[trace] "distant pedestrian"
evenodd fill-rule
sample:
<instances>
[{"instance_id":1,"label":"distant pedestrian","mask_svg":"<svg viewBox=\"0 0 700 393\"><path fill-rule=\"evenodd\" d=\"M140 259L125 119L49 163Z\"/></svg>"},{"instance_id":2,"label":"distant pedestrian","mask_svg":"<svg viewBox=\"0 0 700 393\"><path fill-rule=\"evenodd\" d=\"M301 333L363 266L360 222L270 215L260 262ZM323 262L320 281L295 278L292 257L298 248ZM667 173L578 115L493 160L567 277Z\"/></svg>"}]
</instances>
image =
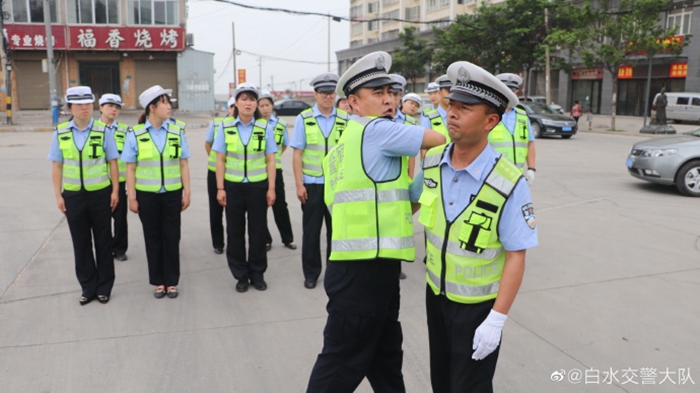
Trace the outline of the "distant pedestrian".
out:
<instances>
[{"instance_id":1,"label":"distant pedestrian","mask_svg":"<svg viewBox=\"0 0 700 393\"><path fill-rule=\"evenodd\" d=\"M72 240L75 262L76 275L82 288L82 293L79 299L80 305L84 305L96 298L102 303L108 303L115 279L114 264L112 252L111 215L119 202L119 188L117 159L118 154L111 128L107 129L103 123L92 118L93 103L95 99L90 87L85 86L69 87L66 92L66 100L68 109L72 115L71 120L58 125L53 134L48 159L53 163L52 178L58 208L66 217Z\"/></svg>"},{"instance_id":2,"label":"distant pedestrian","mask_svg":"<svg viewBox=\"0 0 700 393\"><path fill-rule=\"evenodd\" d=\"M582 115L583 111L582 107L577 100L574 103L574 105L571 110L571 116L573 117L577 124L579 119Z\"/></svg>"},{"instance_id":3,"label":"distant pedestrian","mask_svg":"<svg viewBox=\"0 0 700 393\"><path fill-rule=\"evenodd\" d=\"M592 130L592 126L593 116L592 112L590 109L587 112L588 131Z\"/></svg>"}]
</instances>

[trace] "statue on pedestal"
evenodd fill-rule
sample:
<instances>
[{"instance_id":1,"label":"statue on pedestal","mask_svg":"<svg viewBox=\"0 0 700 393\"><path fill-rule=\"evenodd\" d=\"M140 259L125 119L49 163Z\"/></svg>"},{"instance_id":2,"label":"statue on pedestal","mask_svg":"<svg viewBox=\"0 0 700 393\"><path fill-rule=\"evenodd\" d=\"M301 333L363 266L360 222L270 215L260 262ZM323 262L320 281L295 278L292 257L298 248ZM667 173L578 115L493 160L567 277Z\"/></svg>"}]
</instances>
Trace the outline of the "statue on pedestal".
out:
<instances>
[{"instance_id":1,"label":"statue on pedestal","mask_svg":"<svg viewBox=\"0 0 700 393\"><path fill-rule=\"evenodd\" d=\"M656 121L652 124L662 125L667 125L666 111L666 107L668 103L667 98L665 94L665 88L662 87L659 95L656 100L655 104L656 116Z\"/></svg>"}]
</instances>

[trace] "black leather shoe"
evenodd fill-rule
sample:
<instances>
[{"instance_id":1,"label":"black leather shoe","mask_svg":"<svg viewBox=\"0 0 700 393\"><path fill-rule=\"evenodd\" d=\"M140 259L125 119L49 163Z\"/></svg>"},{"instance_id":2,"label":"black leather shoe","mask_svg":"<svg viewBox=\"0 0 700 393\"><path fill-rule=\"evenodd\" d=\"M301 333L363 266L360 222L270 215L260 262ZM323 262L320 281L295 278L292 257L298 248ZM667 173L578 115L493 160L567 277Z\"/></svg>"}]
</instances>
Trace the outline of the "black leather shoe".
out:
<instances>
[{"instance_id":1,"label":"black leather shoe","mask_svg":"<svg viewBox=\"0 0 700 393\"><path fill-rule=\"evenodd\" d=\"M304 283L304 287L308 289L312 289L316 287L317 280L315 279L306 279Z\"/></svg>"},{"instance_id":2,"label":"black leather shoe","mask_svg":"<svg viewBox=\"0 0 700 393\"><path fill-rule=\"evenodd\" d=\"M119 261L125 261L129 258L125 255L127 254L119 254L121 255L115 254L113 258Z\"/></svg>"},{"instance_id":3,"label":"black leather shoe","mask_svg":"<svg viewBox=\"0 0 700 393\"><path fill-rule=\"evenodd\" d=\"M286 247L292 250L296 250L297 249L297 245L293 243L288 243L284 245L286 246L284 247Z\"/></svg>"},{"instance_id":4,"label":"black leather shoe","mask_svg":"<svg viewBox=\"0 0 700 393\"><path fill-rule=\"evenodd\" d=\"M214 248L214 252L219 255L224 253L224 251L223 247L216 247L218 248Z\"/></svg>"},{"instance_id":5,"label":"black leather shoe","mask_svg":"<svg viewBox=\"0 0 700 393\"><path fill-rule=\"evenodd\" d=\"M157 299L161 299L165 297L166 295L166 290L163 286L162 291L158 291L158 287L154 292L154 297Z\"/></svg>"},{"instance_id":6,"label":"black leather shoe","mask_svg":"<svg viewBox=\"0 0 700 393\"><path fill-rule=\"evenodd\" d=\"M100 303L105 304L109 302L109 296L103 295L98 295L97 298Z\"/></svg>"},{"instance_id":7,"label":"black leather shoe","mask_svg":"<svg viewBox=\"0 0 700 393\"><path fill-rule=\"evenodd\" d=\"M265 250L269 252L271 249L271 244L266 244L265 248L267 249Z\"/></svg>"},{"instance_id":8,"label":"black leather shoe","mask_svg":"<svg viewBox=\"0 0 700 393\"><path fill-rule=\"evenodd\" d=\"M79 302L81 306L83 306L91 302L95 297L94 296L90 297L82 296L79 298Z\"/></svg>"},{"instance_id":9,"label":"black leather shoe","mask_svg":"<svg viewBox=\"0 0 700 393\"><path fill-rule=\"evenodd\" d=\"M402 280L407 278L405 277L407 277L405 273L401 272L400 273L399 278Z\"/></svg>"},{"instance_id":10,"label":"black leather shoe","mask_svg":"<svg viewBox=\"0 0 700 393\"><path fill-rule=\"evenodd\" d=\"M236 285L236 291L242 293L247 291L249 287L249 282L247 278L243 279L240 279Z\"/></svg>"},{"instance_id":11,"label":"black leather shoe","mask_svg":"<svg viewBox=\"0 0 700 393\"><path fill-rule=\"evenodd\" d=\"M255 280L257 281L252 282L252 284L255 288L256 289L260 291L263 291L267 289L267 283L263 280L265 279L260 279L259 281Z\"/></svg>"}]
</instances>

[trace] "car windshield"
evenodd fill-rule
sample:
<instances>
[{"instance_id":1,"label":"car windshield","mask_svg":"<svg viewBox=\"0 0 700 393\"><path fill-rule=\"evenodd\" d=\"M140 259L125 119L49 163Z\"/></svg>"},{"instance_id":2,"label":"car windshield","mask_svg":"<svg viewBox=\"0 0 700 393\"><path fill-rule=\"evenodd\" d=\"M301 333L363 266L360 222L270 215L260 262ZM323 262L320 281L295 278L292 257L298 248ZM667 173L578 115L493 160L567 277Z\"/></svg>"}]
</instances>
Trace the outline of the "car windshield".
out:
<instances>
[{"instance_id":1,"label":"car windshield","mask_svg":"<svg viewBox=\"0 0 700 393\"><path fill-rule=\"evenodd\" d=\"M548 106L541 104L532 102L529 102L521 104L526 107L526 108L529 113L540 114L557 114L557 112L556 112Z\"/></svg>"}]
</instances>

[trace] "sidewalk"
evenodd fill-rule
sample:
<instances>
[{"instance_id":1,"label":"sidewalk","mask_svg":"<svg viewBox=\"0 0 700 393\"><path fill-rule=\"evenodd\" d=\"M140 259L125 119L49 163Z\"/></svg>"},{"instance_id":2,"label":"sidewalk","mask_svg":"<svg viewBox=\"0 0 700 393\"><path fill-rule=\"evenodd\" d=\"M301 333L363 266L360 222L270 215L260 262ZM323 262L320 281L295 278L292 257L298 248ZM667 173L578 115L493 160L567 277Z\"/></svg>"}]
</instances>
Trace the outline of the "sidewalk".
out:
<instances>
[{"instance_id":1,"label":"sidewalk","mask_svg":"<svg viewBox=\"0 0 700 393\"><path fill-rule=\"evenodd\" d=\"M638 131L643 127L644 121L644 117L624 116L616 116L615 121L615 129L618 131L611 131L611 115L593 115L592 130L588 131L588 124L585 113L579 120L579 132L585 133L588 132L634 136L645 136L654 137L667 136L667 134L642 134ZM681 124L669 124L676 129L678 134L694 130L700 127L700 124L694 123L685 123ZM647 118L647 126L651 119Z\"/></svg>"}]
</instances>

